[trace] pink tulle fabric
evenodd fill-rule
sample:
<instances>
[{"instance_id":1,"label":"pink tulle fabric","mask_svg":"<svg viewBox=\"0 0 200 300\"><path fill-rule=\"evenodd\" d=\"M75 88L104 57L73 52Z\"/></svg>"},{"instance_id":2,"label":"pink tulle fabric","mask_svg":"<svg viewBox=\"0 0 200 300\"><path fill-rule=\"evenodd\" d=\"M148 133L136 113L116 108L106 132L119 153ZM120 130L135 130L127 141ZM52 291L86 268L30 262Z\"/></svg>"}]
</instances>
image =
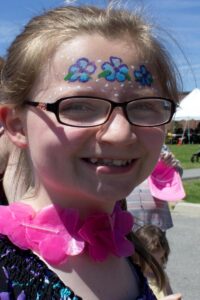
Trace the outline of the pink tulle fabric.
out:
<instances>
[{"instance_id":1,"label":"pink tulle fabric","mask_svg":"<svg viewBox=\"0 0 200 300\"><path fill-rule=\"evenodd\" d=\"M112 214L100 213L92 215L82 222L79 217L79 213L73 209L64 209L56 205L51 205L36 213L31 206L17 202L9 205L0 207L0 233L7 236L14 244L22 249L30 249L36 252L48 262L53 265L59 265L66 261L69 256L75 256L87 251L92 258L97 261L103 261L111 254L118 256L126 257L133 254L134 250L134 246L125 236L131 231L133 224L133 216L128 212L122 211L120 207L116 206Z\"/></svg>"}]
</instances>

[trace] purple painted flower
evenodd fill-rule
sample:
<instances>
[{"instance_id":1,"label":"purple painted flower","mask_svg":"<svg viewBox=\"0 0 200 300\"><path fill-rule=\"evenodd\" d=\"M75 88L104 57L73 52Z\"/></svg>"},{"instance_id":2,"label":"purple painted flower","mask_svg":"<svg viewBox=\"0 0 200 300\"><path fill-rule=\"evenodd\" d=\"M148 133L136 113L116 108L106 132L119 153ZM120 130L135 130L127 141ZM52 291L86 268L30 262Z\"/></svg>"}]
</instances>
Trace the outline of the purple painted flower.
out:
<instances>
[{"instance_id":1,"label":"purple painted flower","mask_svg":"<svg viewBox=\"0 0 200 300\"><path fill-rule=\"evenodd\" d=\"M117 80L119 82L123 82L126 80L130 81L131 79L130 75L129 74L129 70L127 65L122 63L122 59L120 58L111 56L110 58L110 62L107 61L103 63L101 67L102 67L103 72L101 72L98 76L98 78L104 78L109 81L113 81Z\"/></svg>"},{"instance_id":2,"label":"purple painted flower","mask_svg":"<svg viewBox=\"0 0 200 300\"><path fill-rule=\"evenodd\" d=\"M146 86L151 86L152 82L153 84L153 79L152 74L148 71L144 65L141 65L139 70L135 70L134 73L135 80L141 84L143 86L148 85Z\"/></svg>"},{"instance_id":3,"label":"purple painted flower","mask_svg":"<svg viewBox=\"0 0 200 300\"><path fill-rule=\"evenodd\" d=\"M69 67L68 73L64 78L65 81L73 82L77 81L84 82L90 81L91 77L90 75L94 73L96 70L96 65L88 60L88 59L83 57L83 58L78 59L76 63Z\"/></svg>"}]
</instances>

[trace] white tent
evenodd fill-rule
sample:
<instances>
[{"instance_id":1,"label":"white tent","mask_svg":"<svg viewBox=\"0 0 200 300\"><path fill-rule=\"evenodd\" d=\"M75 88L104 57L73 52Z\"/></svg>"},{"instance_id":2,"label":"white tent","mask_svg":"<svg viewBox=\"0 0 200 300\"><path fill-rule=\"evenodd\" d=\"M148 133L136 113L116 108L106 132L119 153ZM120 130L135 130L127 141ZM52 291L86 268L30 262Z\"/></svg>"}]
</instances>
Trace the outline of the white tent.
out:
<instances>
[{"instance_id":1,"label":"white tent","mask_svg":"<svg viewBox=\"0 0 200 300\"><path fill-rule=\"evenodd\" d=\"M178 107L173 119L175 121L185 121L185 122L181 139L182 139L183 142L185 136L187 136L188 142L190 143L193 141L191 140L190 125L191 121L194 120L196 121L200 120L200 89L196 88L190 93L185 97L182 100L179 107Z\"/></svg>"},{"instance_id":2,"label":"white tent","mask_svg":"<svg viewBox=\"0 0 200 300\"><path fill-rule=\"evenodd\" d=\"M194 120L200 120L200 89L197 88L192 91L192 92L182 99L180 106L177 110L173 119L174 121L178 121L187 120L185 121Z\"/></svg>"}]
</instances>

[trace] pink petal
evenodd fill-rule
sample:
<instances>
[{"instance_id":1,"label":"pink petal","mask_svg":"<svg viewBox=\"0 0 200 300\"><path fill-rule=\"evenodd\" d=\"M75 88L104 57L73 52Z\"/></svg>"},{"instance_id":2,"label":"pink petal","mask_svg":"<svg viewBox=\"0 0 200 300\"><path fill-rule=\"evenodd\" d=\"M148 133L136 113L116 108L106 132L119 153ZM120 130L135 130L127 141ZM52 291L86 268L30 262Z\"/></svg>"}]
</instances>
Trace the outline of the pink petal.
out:
<instances>
[{"instance_id":1,"label":"pink petal","mask_svg":"<svg viewBox=\"0 0 200 300\"><path fill-rule=\"evenodd\" d=\"M65 237L66 244L65 249L66 254L72 256L73 256L77 255L83 252L85 246L85 242L83 241L78 241L73 238L69 238L71 239Z\"/></svg>"},{"instance_id":2,"label":"pink petal","mask_svg":"<svg viewBox=\"0 0 200 300\"><path fill-rule=\"evenodd\" d=\"M79 232L80 236L89 243L93 244L91 243L96 240L96 235L99 235L99 232L105 232L110 231L111 227L111 218L106 214L99 214L101 215L92 216L88 218L80 229Z\"/></svg>"},{"instance_id":3,"label":"pink petal","mask_svg":"<svg viewBox=\"0 0 200 300\"><path fill-rule=\"evenodd\" d=\"M45 239L49 236L50 239L53 236L57 236L66 232L66 229L62 222L60 214L61 214L61 209L57 208L53 205L47 207L42 209L31 222L27 223L26 226L27 239L28 239L30 244L35 247L41 240Z\"/></svg>"},{"instance_id":4,"label":"pink petal","mask_svg":"<svg viewBox=\"0 0 200 300\"><path fill-rule=\"evenodd\" d=\"M24 228L20 228L20 226L15 228L14 232L12 232L12 233L8 235L8 237L14 244L22 249L29 249L29 244L26 238L25 232Z\"/></svg>"},{"instance_id":5,"label":"pink petal","mask_svg":"<svg viewBox=\"0 0 200 300\"><path fill-rule=\"evenodd\" d=\"M56 227L57 225L62 223L61 220L60 214L61 208L59 208L53 205L51 205L44 208L39 212L37 214L35 218L34 219L34 224L45 224L50 226L51 227Z\"/></svg>"},{"instance_id":6,"label":"pink petal","mask_svg":"<svg viewBox=\"0 0 200 300\"><path fill-rule=\"evenodd\" d=\"M114 217L113 215L114 221L114 226L117 230L121 232L122 235L126 235L127 234L132 230L134 223L134 219L131 213L125 211L121 211L116 213Z\"/></svg>"},{"instance_id":7,"label":"pink petal","mask_svg":"<svg viewBox=\"0 0 200 300\"><path fill-rule=\"evenodd\" d=\"M51 239L42 240L39 246L39 252L41 255L48 263L53 264L60 264L64 262L67 258L67 254L65 252L65 239L57 236L49 238Z\"/></svg>"},{"instance_id":8,"label":"pink petal","mask_svg":"<svg viewBox=\"0 0 200 300\"><path fill-rule=\"evenodd\" d=\"M28 242L32 249L37 251L37 250L39 246L39 242L45 238L46 236L47 238L47 236L44 231L40 231L40 230L29 227L26 227L26 238Z\"/></svg>"},{"instance_id":9,"label":"pink petal","mask_svg":"<svg viewBox=\"0 0 200 300\"><path fill-rule=\"evenodd\" d=\"M96 261L102 262L103 261L106 259L109 253L108 247L107 249L104 244L103 246L101 243L96 243L95 247L88 245L88 251L90 256Z\"/></svg>"},{"instance_id":10,"label":"pink petal","mask_svg":"<svg viewBox=\"0 0 200 300\"><path fill-rule=\"evenodd\" d=\"M12 215L10 211L8 206L1 206L0 209L0 233L7 235L9 228L10 224L12 224Z\"/></svg>"},{"instance_id":11,"label":"pink petal","mask_svg":"<svg viewBox=\"0 0 200 300\"><path fill-rule=\"evenodd\" d=\"M117 256L127 257L133 255L134 253L135 248L134 247L133 243L126 238L120 235L118 236L116 236L116 242L115 246L116 244L115 252Z\"/></svg>"},{"instance_id":12,"label":"pink petal","mask_svg":"<svg viewBox=\"0 0 200 300\"><path fill-rule=\"evenodd\" d=\"M69 209L67 210L63 210L63 212L61 214L61 219L64 225L67 229L68 232L72 235L76 233L77 233L77 228L80 227L79 213L75 210L73 209Z\"/></svg>"},{"instance_id":13,"label":"pink petal","mask_svg":"<svg viewBox=\"0 0 200 300\"><path fill-rule=\"evenodd\" d=\"M35 216L35 212L31 206L29 205L24 204L19 202L14 202L9 205L9 208L12 214L13 218L19 222L22 221L26 221L30 220Z\"/></svg>"}]
</instances>

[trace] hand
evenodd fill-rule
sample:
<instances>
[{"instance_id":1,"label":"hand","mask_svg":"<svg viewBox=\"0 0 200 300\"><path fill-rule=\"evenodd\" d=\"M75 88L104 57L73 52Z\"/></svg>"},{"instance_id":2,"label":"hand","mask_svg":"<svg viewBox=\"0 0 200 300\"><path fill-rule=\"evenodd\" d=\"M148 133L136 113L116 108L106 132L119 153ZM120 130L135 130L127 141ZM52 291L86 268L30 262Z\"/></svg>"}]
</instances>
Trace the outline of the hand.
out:
<instances>
[{"instance_id":1,"label":"hand","mask_svg":"<svg viewBox=\"0 0 200 300\"><path fill-rule=\"evenodd\" d=\"M160 159L167 165L173 167L180 167L180 163L179 160L177 160L173 154L174 153L168 152L164 152L160 154Z\"/></svg>"},{"instance_id":2,"label":"hand","mask_svg":"<svg viewBox=\"0 0 200 300\"><path fill-rule=\"evenodd\" d=\"M162 300L182 300L182 295L180 293L176 293L176 294L169 295L161 299Z\"/></svg>"}]
</instances>

